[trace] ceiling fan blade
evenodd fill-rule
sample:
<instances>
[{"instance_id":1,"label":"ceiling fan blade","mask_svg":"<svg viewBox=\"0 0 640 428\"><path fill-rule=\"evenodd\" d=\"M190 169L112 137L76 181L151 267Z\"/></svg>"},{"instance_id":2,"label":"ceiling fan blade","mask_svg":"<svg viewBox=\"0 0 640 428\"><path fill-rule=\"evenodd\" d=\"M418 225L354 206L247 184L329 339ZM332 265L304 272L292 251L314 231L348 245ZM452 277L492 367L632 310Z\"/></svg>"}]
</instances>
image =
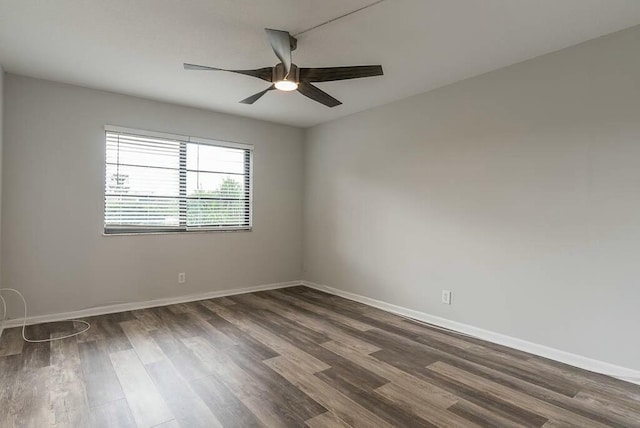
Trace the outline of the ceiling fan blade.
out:
<instances>
[{"instance_id":1,"label":"ceiling fan blade","mask_svg":"<svg viewBox=\"0 0 640 428\"><path fill-rule=\"evenodd\" d=\"M325 105L329 107L334 107L342 104L341 102L318 88L310 83L306 82L301 82L298 86L298 92L313 100Z\"/></svg>"},{"instance_id":2,"label":"ceiling fan blade","mask_svg":"<svg viewBox=\"0 0 640 428\"><path fill-rule=\"evenodd\" d=\"M258 78L266 81L271 82L273 77L273 67L267 67L258 69L248 70L234 70L217 68L199 65L184 63L184 69L187 70L212 71L223 71L246 75L249 76Z\"/></svg>"},{"instance_id":3,"label":"ceiling fan blade","mask_svg":"<svg viewBox=\"0 0 640 428\"><path fill-rule=\"evenodd\" d=\"M227 70L216 68L205 66L187 63L183 64L185 70L191 70L212 71L227 71Z\"/></svg>"},{"instance_id":4,"label":"ceiling fan blade","mask_svg":"<svg viewBox=\"0 0 640 428\"><path fill-rule=\"evenodd\" d=\"M279 58L283 65L285 70L285 77L288 76L291 69L292 60L291 51L296 47L296 39L291 36L288 31L277 30L265 28L266 33L272 48L277 57Z\"/></svg>"},{"instance_id":5,"label":"ceiling fan blade","mask_svg":"<svg viewBox=\"0 0 640 428\"><path fill-rule=\"evenodd\" d=\"M240 102L240 103L247 104L252 104L256 102L259 99L266 93L271 90L275 89L275 85L272 85L266 89L251 96L241 101Z\"/></svg>"},{"instance_id":6,"label":"ceiling fan blade","mask_svg":"<svg viewBox=\"0 0 640 428\"><path fill-rule=\"evenodd\" d=\"M370 77L384 75L383 70L381 65L366 65L362 66L331 67L323 68L299 68L299 80L305 82L319 82L343 80Z\"/></svg>"}]
</instances>

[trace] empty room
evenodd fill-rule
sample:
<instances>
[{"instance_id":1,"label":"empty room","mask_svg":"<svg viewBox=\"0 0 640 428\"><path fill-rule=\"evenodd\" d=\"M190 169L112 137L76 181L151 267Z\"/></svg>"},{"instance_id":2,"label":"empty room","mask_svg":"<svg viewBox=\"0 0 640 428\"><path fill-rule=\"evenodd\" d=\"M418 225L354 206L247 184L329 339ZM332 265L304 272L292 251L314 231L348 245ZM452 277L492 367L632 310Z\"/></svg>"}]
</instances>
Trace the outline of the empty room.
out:
<instances>
[{"instance_id":1,"label":"empty room","mask_svg":"<svg viewBox=\"0 0 640 428\"><path fill-rule=\"evenodd\" d=\"M640 0L0 0L0 428L187 427L640 427Z\"/></svg>"}]
</instances>

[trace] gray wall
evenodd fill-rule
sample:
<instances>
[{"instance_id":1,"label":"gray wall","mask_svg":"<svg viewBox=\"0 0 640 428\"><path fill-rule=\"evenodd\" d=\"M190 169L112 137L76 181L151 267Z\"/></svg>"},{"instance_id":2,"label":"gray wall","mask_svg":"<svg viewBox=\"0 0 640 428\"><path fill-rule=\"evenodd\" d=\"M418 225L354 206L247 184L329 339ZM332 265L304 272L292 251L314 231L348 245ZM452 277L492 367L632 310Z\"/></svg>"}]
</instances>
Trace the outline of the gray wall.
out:
<instances>
[{"instance_id":1,"label":"gray wall","mask_svg":"<svg viewBox=\"0 0 640 428\"><path fill-rule=\"evenodd\" d=\"M295 128L115 94L7 74L5 78L4 183L2 227L2 265L4 285L20 289L28 299L30 315L59 313L113 301L136 301L297 280L301 277L303 132ZM254 144L254 228L252 232L127 236L102 236L103 213L104 129L105 124ZM177 285L177 272L187 272L187 285ZM22 310L14 299L11 307Z\"/></svg>"},{"instance_id":2,"label":"gray wall","mask_svg":"<svg viewBox=\"0 0 640 428\"><path fill-rule=\"evenodd\" d=\"M548 346L640 370L640 307L640 27L628 30L363 113L309 129L305 151L304 279ZM441 289L453 290L453 305L447 306L440 303Z\"/></svg>"},{"instance_id":3,"label":"gray wall","mask_svg":"<svg viewBox=\"0 0 640 428\"><path fill-rule=\"evenodd\" d=\"M2 163L3 141L3 123L4 111L3 106L4 102L4 70L0 64L0 240L2 233L1 227L2 205ZM4 287L2 279L2 268L0 262L0 288ZM2 325L1 318L5 315L0 313L0 333L2 329ZM0 261L1 259L1 245L0 247ZM4 296L4 293L0 293L1 294Z\"/></svg>"}]
</instances>

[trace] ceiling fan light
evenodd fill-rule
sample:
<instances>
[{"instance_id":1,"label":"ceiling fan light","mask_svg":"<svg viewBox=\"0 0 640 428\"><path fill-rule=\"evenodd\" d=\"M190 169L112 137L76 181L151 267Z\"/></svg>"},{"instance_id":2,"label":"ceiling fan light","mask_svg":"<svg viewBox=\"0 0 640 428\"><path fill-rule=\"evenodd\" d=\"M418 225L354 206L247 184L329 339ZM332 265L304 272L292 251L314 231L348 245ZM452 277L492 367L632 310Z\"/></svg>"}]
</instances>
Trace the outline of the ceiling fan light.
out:
<instances>
[{"instance_id":1,"label":"ceiling fan light","mask_svg":"<svg viewBox=\"0 0 640 428\"><path fill-rule=\"evenodd\" d=\"M298 84L296 82L287 80L280 80L275 83L276 90L277 89L283 91L292 91L297 89L298 88Z\"/></svg>"}]
</instances>

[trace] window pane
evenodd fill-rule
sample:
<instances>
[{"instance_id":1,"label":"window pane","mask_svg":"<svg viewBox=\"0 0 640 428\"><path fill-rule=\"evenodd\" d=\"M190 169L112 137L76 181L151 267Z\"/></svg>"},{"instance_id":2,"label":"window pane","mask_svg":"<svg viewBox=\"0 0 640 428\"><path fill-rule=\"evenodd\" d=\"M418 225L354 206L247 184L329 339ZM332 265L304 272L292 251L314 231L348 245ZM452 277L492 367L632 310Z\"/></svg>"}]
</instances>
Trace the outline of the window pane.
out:
<instances>
[{"instance_id":1,"label":"window pane","mask_svg":"<svg viewBox=\"0 0 640 428\"><path fill-rule=\"evenodd\" d=\"M220 174L203 172L187 172L187 196L192 197L204 197L227 198L232 198L236 199L248 197L245 187L245 176L237 175Z\"/></svg>"},{"instance_id":2,"label":"window pane","mask_svg":"<svg viewBox=\"0 0 640 428\"><path fill-rule=\"evenodd\" d=\"M107 163L117 163L131 165L139 165L160 167L167 168L179 168L180 143L176 141L165 140L149 137L144 137L112 133L107 133Z\"/></svg>"},{"instance_id":3,"label":"window pane","mask_svg":"<svg viewBox=\"0 0 640 428\"><path fill-rule=\"evenodd\" d=\"M122 166L114 165L107 165L105 178L106 194L142 195L159 196L179 196L179 171L175 170L143 167Z\"/></svg>"},{"instance_id":4,"label":"window pane","mask_svg":"<svg viewBox=\"0 0 640 428\"><path fill-rule=\"evenodd\" d=\"M187 169L222 173L245 174L245 150L232 148L221 147L202 144L189 143L187 146Z\"/></svg>"},{"instance_id":5,"label":"window pane","mask_svg":"<svg viewBox=\"0 0 640 428\"><path fill-rule=\"evenodd\" d=\"M248 210L248 202L241 200L223 201L219 200L191 199L187 201L187 225L191 227L206 226L245 226L249 225Z\"/></svg>"},{"instance_id":6,"label":"window pane","mask_svg":"<svg viewBox=\"0 0 640 428\"><path fill-rule=\"evenodd\" d=\"M186 165L188 170L198 170L199 154L199 144L187 143L187 161Z\"/></svg>"},{"instance_id":7,"label":"window pane","mask_svg":"<svg viewBox=\"0 0 640 428\"><path fill-rule=\"evenodd\" d=\"M109 226L149 226L164 227L179 226L179 199L175 198L165 198L134 196L105 196L105 224Z\"/></svg>"}]
</instances>

